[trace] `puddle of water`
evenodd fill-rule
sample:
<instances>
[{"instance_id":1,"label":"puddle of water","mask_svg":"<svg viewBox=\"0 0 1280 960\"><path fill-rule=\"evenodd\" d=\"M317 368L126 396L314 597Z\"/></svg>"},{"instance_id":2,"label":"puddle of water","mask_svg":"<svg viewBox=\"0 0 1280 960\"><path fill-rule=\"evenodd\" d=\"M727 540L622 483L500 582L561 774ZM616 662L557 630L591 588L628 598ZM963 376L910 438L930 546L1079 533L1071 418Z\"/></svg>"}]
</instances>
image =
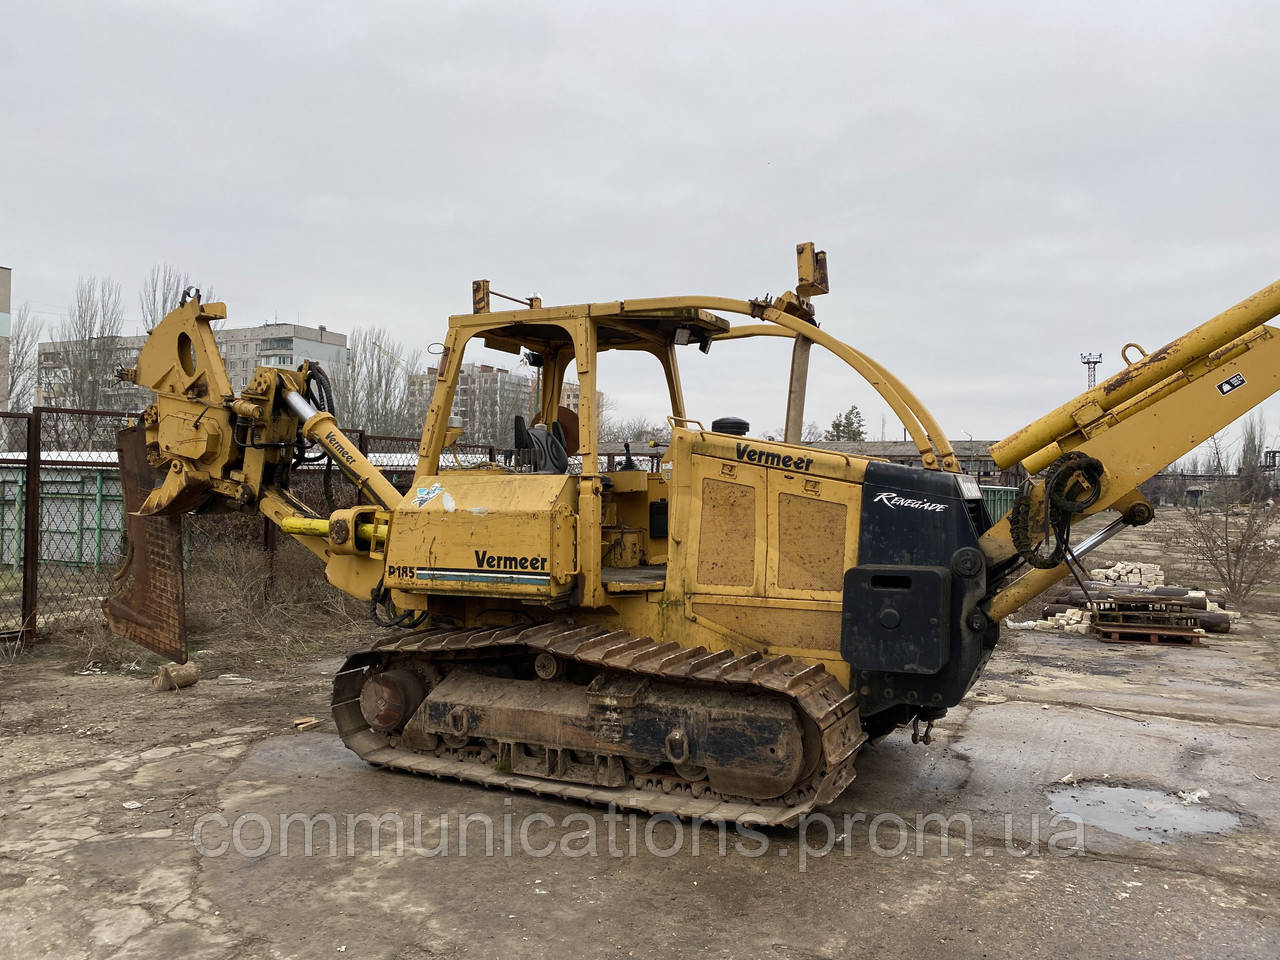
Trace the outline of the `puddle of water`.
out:
<instances>
[{"instance_id":1,"label":"puddle of water","mask_svg":"<svg viewBox=\"0 0 1280 960\"><path fill-rule=\"evenodd\" d=\"M1100 784L1057 785L1046 792L1052 809L1055 813L1078 816L1085 824L1125 837L1159 843L1173 843L1187 834L1220 834L1239 827L1240 819L1236 814L1195 803L1185 804L1174 795L1155 790Z\"/></svg>"}]
</instances>

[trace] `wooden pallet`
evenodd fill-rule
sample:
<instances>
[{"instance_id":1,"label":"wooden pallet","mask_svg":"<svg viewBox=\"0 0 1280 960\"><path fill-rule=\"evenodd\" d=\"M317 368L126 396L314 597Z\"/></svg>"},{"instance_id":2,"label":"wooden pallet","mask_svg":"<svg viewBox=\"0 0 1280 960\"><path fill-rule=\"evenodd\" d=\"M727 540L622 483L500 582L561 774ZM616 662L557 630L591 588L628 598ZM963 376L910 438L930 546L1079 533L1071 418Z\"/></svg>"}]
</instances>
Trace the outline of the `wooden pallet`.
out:
<instances>
[{"instance_id":1,"label":"wooden pallet","mask_svg":"<svg viewBox=\"0 0 1280 960\"><path fill-rule=\"evenodd\" d=\"M1164 624L1150 624L1128 623L1124 624L1105 623L1093 625L1094 634L1103 642L1120 643L1157 643L1197 646L1201 645L1201 633L1193 628L1176 627Z\"/></svg>"},{"instance_id":2,"label":"wooden pallet","mask_svg":"<svg viewBox=\"0 0 1280 960\"><path fill-rule=\"evenodd\" d=\"M1196 612L1184 601L1172 598L1137 595L1133 596L1117 596L1096 601L1091 605L1093 634L1105 642L1150 643L1161 643L1199 646L1202 634Z\"/></svg>"}]
</instances>

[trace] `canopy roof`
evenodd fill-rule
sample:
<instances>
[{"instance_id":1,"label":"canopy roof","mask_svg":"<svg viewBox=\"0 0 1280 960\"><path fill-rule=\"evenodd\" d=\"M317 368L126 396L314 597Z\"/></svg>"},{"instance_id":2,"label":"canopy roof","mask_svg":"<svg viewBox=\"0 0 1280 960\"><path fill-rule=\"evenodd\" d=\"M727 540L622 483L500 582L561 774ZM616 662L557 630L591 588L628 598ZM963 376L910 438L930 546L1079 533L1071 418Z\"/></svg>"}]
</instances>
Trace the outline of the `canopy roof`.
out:
<instances>
[{"instance_id":1,"label":"canopy roof","mask_svg":"<svg viewBox=\"0 0 1280 960\"><path fill-rule=\"evenodd\" d=\"M561 322L589 316L596 324L597 345L600 350L635 347L653 343L704 342L731 329L729 321L707 310L681 303L684 298L674 298L668 301L655 300L633 301L635 308L628 308L627 301L538 309L531 309L456 316L450 318L451 326L471 328L484 339L487 346L514 352L521 348L539 351L573 343L571 334ZM682 337L678 331L686 331Z\"/></svg>"}]
</instances>

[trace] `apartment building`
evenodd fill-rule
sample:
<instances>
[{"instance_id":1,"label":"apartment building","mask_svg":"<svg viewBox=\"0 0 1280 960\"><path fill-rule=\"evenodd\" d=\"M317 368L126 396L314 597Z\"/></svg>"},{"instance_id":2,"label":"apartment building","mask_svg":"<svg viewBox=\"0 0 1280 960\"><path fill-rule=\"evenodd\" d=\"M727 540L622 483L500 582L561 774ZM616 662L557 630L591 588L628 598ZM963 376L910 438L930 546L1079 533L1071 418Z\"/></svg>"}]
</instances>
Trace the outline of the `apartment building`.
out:
<instances>
[{"instance_id":1,"label":"apartment building","mask_svg":"<svg viewBox=\"0 0 1280 960\"><path fill-rule=\"evenodd\" d=\"M525 368L510 369L486 363L464 363L461 369L451 408L451 416L462 418L464 430L463 442L492 444L504 447L512 444L514 419L517 414L530 418L537 409L540 385L536 370ZM408 390L412 407L425 413L433 397L439 370L430 366L425 372L410 374ZM581 401L580 388L576 382L566 381L561 390L561 405L577 412Z\"/></svg>"},{"instance_id":2,"label":"apartment building","mask_svg":"<svg viewBox=\"0 0 1280 960\"><path fill-rule=\"evenodd\" d=\"M297 324L271 323L258 326L217 331L215 335L234 386L237 390L247 386L249 377L258 366L280 367L293 370L305 360L317 362L329 373L336 374L344 371L349 361L346 335L330 331L323 325L314 328Z\"/></svg>"}]
</instances>

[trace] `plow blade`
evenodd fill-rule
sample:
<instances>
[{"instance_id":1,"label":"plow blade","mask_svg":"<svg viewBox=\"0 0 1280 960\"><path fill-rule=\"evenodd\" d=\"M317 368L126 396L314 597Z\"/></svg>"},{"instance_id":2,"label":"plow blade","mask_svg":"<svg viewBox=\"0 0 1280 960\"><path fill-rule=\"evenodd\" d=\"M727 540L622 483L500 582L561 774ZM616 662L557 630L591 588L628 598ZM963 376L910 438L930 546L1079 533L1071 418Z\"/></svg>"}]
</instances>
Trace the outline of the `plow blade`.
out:
<instances>
[{"instance_id":1,"label":"plow blade","mask_svg":"<svg viewBox=\"0 0 1280 960\"><path fill-rule=\"evenodd\" d=\"M115 575L111 593L102 603L111 632L179 663L187 662L183 571L181 514L162 516L142 516L137 513L153 489L156 472L147 461L145 431L140 423L117 433L117 450L124 504L126 533L126 556L122 568Z\"/></svg>"}]
</instances>

